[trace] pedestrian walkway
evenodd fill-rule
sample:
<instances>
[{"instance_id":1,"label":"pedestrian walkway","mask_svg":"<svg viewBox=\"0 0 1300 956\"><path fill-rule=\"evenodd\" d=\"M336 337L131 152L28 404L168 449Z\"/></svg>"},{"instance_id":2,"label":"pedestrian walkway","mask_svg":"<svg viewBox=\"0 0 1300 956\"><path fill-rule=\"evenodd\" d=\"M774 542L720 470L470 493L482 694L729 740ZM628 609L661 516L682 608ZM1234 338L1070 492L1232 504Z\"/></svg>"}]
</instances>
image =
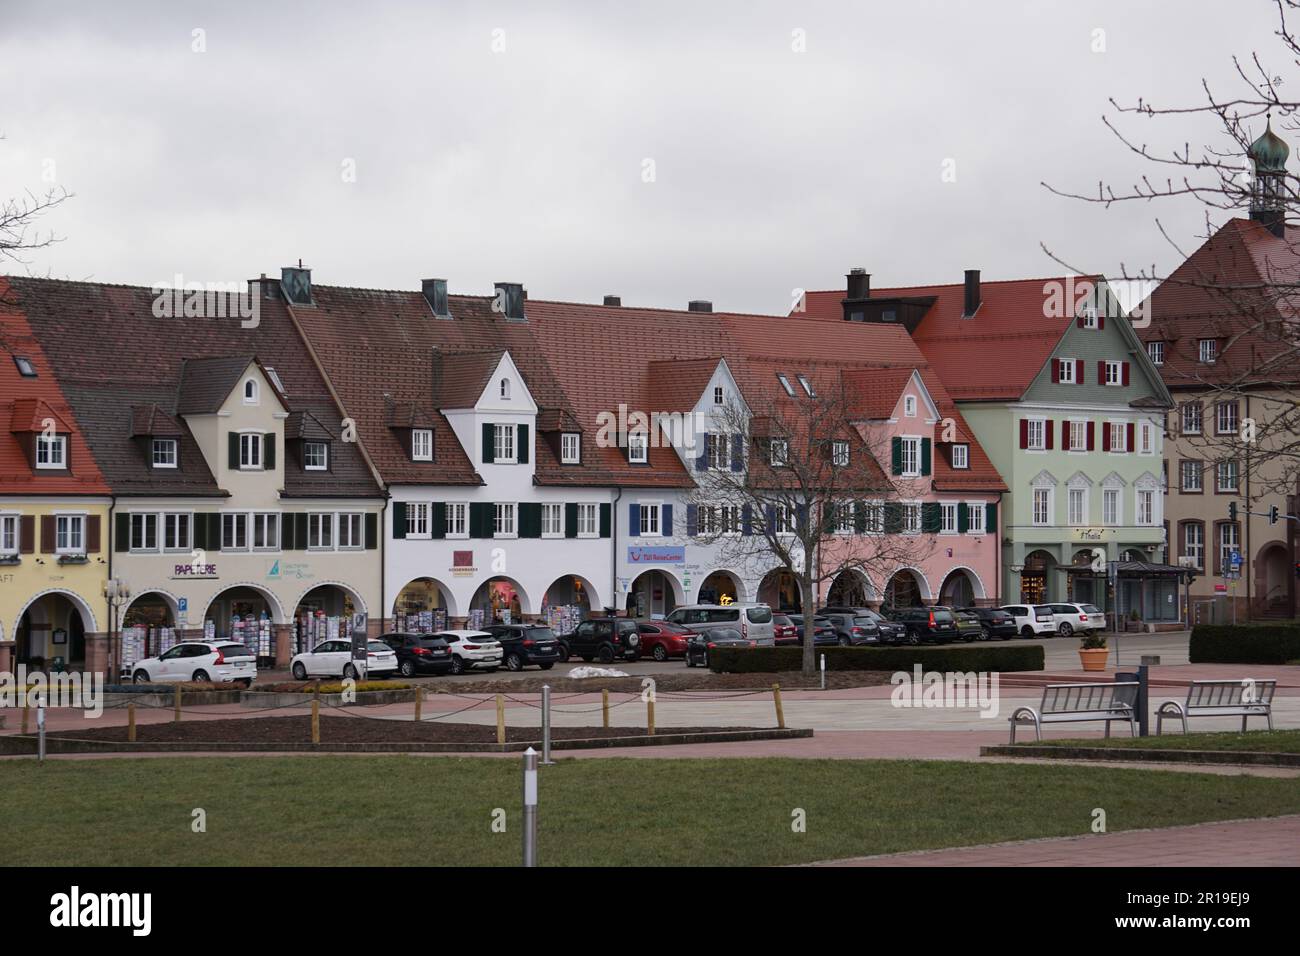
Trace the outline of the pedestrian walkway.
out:
<instances>
[{"instance_id":1,"label":"pedestrian walkway","mask_svg":"<svg viewBox=\"0 0 1300 956\"><path fill-rule=\"evenodd\" d=\"M1295 866L1300 863L1300 814L1282 817L1208 823L1166 828L1120 831L1071 837L1021 841L961 848L860 857L814 864L819 866L904 867L951 866L1090 867L1137 867Z\"/></svg>"}]
</instances>

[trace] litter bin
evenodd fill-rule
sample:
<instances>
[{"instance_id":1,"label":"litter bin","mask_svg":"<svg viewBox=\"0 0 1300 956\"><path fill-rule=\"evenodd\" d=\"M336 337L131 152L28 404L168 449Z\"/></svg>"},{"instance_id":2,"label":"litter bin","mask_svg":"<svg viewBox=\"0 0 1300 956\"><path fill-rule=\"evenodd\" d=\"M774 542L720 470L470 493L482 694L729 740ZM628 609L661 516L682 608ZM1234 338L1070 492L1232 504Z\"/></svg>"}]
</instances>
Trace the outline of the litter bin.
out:
<instances>
[{"instance_id":1,"label":"litter bin","mask_svg":"<svg viewBox=\"0 0 1300 956\"><path fill-rule=\"evenodd\" d=\"M1116 673L1114 678L1115 682L1137 682L1139 686L1137 690L1137 699L1134 706L1137 713L1139 736L1144 737L1149 736L1148 670L1147 666L1143 665L1139 667L1137 672Z\"/></svg>"}]
</instances>

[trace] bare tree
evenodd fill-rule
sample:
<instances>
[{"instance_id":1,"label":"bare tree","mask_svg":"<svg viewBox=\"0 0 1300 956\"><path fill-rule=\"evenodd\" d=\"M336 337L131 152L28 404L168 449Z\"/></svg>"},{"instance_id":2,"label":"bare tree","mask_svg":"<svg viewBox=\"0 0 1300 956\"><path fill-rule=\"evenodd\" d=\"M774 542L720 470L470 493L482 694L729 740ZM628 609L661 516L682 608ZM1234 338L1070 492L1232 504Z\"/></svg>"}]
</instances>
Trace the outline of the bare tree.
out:
<instances>
[{"instance_id":1,"label":"bare tree","mask_svg":"<svg viewBox=\"0 0 1300 956\"><path fill-rule=\"evenodd\" d=\"M819 377L814 371L810 378L819 382L814 394L772 397L745 405L730 403L715 415L714 428L701 449L696 488L688 504L688 531L703 543L716 545L721 561L760 570L776 564L797 582L804 619L802 671L810 677L815 673L814 612L820 586L846 572L859 572L884 586L886 576L900 565L915 563L933 549L938 517L919 504L903 505L904 500L920 498L930 479L892 477L889 438L864 421L838 373Z\"/></svg>"},{"instance_id":2,"label":"bare tree","mask_svg":"<svg viewBox=\"0 0 1300 956\"><path fill-rule=\"evenodd\" d=\"M51 187L43 193L36 193L29 190L19 197L0 199L0 265L10 262L25 266L29 264L25 254L45 248L61 240L52 231L42 232L37 228L37 220L54 208L71 198L71 194L61 187ZM0 296L0 304L9 305L4 296Z\"/></svg>"}]
</instances>

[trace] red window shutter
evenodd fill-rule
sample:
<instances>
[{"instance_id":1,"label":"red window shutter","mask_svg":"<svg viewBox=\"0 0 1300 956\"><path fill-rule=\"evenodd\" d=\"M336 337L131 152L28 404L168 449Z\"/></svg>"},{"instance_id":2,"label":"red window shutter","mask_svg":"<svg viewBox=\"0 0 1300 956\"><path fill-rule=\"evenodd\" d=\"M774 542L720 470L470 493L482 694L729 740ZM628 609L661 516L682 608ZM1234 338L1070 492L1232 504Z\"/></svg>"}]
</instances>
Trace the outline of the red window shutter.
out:
<instances>
[{"instance_id":1,"label":"red window shutter","mask_svg":"<svg viewBox=\"0 0 1300 956\"><path fill-rule=\"evenodd\" d=\"M1020 424L1020 438L1019 445L1020 449L1027 449L1029 436L1029 423L1027 419L1021 419Z\"/></svg>"},{"instance_id":2,"label":"red window shutter","mask_svg":"<svg viewBox=\"0 0 1300 956\"><path fill-rule=\"evenodd\" d=\"M1094 438L1095 434L1094 425L1094 421L1088 421L1086 427L1086 450L1091 451L1095 449L1095 442Z\"/></svg>"},{"instance_id":3,"label":"red window shutter","mask_svg":"<svg viewBox=\"0 0 1300 956\"><path fill-rule=\"evenodd\" d=\"M1106 385L1106 362L1102 360L1097 362L1097 372L1098 376L1097 381L1098 385Z\"/></svg>"},{"instance_id":4,"label":"red window shutter","mask_svg":"<svg viewBox=\"0 0 1300 956\"><path fill-rule=\"evenodd\" d=\"M1097 321L1099 330L1104 329L1105 325L1105 316L1102 312L1098 312Z\"/></svg>"},{"instance_id":5,"label":"red window shutter","mask_svg":"<svg viewBox=\"0 0 1300 956\"><path fill-rule=\"evenodd\" d=\"M47 554L54 553L56 549L56 518L52 515L41 515L41 552Z\"/></svg>"},{"instance_id":6,"label":"red window shutter","mask_svg":"<svg viewBox=\"0 0 1300 956\"><path fill-rule=\"evenodd\" d=\"M1135 451L1135 423L1128 423L1126 427L1126 451L1131 452Z\"/></svg>"},{"instance_id":7,"label":"red window shutter","mask_svg":"<svg viewBox=\"0 0 1300 956\"><path fill-rule=\"evenodd\" d=\"M1057 359L1052 359L1051 364L1051 379L1052 383L1059 383L1060 379L1060 364L1061 360Z\"/></svg>"},{"instance_id":8,"label":"red window shutter","mask_svg":"<svg viewBox=\"0 0 1300 956\"><path fill-rule=\"evenodd\" d=\"M1108 452L1111 448L1111 430L1109 422L1102 422L1102 450Z\"/></svg>"},{"instance_id":9,"label":"red window shutter","mask_svg":"<svg viewBox=\"0 0 1300 956\"><path fill-rule=\"evenodd\" d=\"M1054 422L1050 419L1044 420L1044 428L1045 448L1051 451L1054 447Z\"/></svg>"},{"instance_id":10,"label":"red window shutter","mask_svg":"<svg viewBox=\"0 0 1300 956\"><path fill-rule=\"evenodd\" d=\"M1122 363L1122 384L1127 387L1130 383L1130 363L1126 361Z\"/></svg>"},{"instance_id":11,"label":"red window shutter","mask_svg":"<svg viewBox=\"0 0 1300 956\"><path fill-rule=\"evenodd\" d=\"M19 525L19 552L25 554L33 554L36 546L35 515L21 515Z\"/></svg>"},{"instance_id":12,"label":"red window shutter","mask_svg":"<svg viewBox=\"0 0 1300 956\"><path fill-rule=\"evenodd\" d=\"M1085 326L1085 317L1083 314L1079 314L1076 319L1076 323L1077 327L1082 328Z\"/></svg>"},{"instance_id":13,"label":"red window shutter","mask_svg":"<svg viewBox=\"0 0 1300 956\"><path fill-rule=\"evenodd\" d=\"M1075 359L1075 384L1083 384L1084 374L1084 362L1080 359Z\"/></svg>"},{"instance_id":14,"label":"red window shutter","mask_svg":"<svg viewBox=\"0 0 1300 956\"><path fill-rule=\"evenodd\" d=\"M86 517L86 530L85 534L86 552L89 554L97 553L101 550L100 533L100 516L91 515Z\"/></svg>"}]
</instances>

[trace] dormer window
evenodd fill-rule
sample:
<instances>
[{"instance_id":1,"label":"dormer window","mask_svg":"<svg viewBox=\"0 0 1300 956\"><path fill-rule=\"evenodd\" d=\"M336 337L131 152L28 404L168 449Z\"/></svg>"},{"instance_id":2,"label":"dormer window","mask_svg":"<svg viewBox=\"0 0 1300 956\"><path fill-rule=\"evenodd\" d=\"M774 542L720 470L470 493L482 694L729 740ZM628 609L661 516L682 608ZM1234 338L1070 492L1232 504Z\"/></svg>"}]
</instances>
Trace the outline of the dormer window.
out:
<instances>
[{"instance_id":1,"label":"dormer window","mask_svg":"<svg viewBox=\"0 0 1300 956\"><path fill-rule=\"evenodd\" d=\"M969 468L969 445L962 443L953 445L951 458L953 470L964 470Z\"/></svg>"},{"instance_id":2,"label":"dormer window","mask_svg":"<svg viewBox=\"0 0 1300 956\"><path fill-rule=\"evenodd\" d=\"M22 356L14 355L13 360L21 376L27 378L33 378L37 377L37 373L32 362L28 359Z\"/></svg>"},{"instance_id":3,"label":"dormer window","mask_svg":"<svg viewBox=\"0 0 1300 956\"><path fill-rule=\"evenodd\" d=\"M1149 357L1154 365L1160 366L1164 365L1165 347L1164 341L1152 341L1147 343L1147 349Z\"/></svg>"},{"instance_id":4,"label":"dormer window","mask_svg":"<svg viewBox=\"0 0 1300 956\"><path fill-rule=\"evenodd\" d=\"M793 397L795 393L793 388L790 382L784 373L777 372L776 376L780 384L788 397Z\"/></svg>"},{"instance_id":5,"label":"dormer window","mask_svg":"<svg viewBox=\"0 0 1300 956\"><path fill-rule=\"evenodd\" d=\"M1199 360L1201 364L1214 364L1217 359L1217 339L1208 338L1199 340Z\"/></svg>"},{"instance_id":6,"label":"dormer window","mask_svg":"<svg viewBox=\"0 0 1300 956\"><path fill-rule=\"evenodd\" d=\"M328 443L310 441L304 443L303 457L305 470L326 470L328 466Z\"/></svg>"},{"instance_id":7,"label":"dormer window","mask_svg":"<svg viewBox=\"0 0 1300 956\"><path fill-rule=\"evenodd\" d=\"M511 396L510 380L507 378L501 378L499 385L499 391L500 399L504 401L509 401Z\"/></svg>"},{"instance_id":8,"label":"dormer window","mask_svg":"<svg viewBox=\"0 0 1300 956\"><path fill-rule=\"evenodd\" d=\"M916 417L917 411L917 400L915 395L907 395L904 400L904 411L905 417Z\"/></svg>"},{"instance_id":9,"label":"dormer window","mask_svg":"<svg viewBox=\"0 0 1300 956\"><path fill-rule=\"evenodd\" d=\"M67 469L67 436L63 435L48 436L39 433L36 440L36 468L41 469Z\"/></svg>"},{"instance_id":10,"label":"dormer window","mask_svg":"<svg viewBox=\"0 0 1300 956\"><path fill-rule=\"evenodd\" d=\"M630 433L627 438L628 458L630 463L637 464L648 464L648 448L645 434L639 433Z\"/></svg>"},{"instance_id":11,"label":"dormer window","mask_svg":"<svg viewBox=\"0 0 1300 956\"><path fill-rule=\"evenodd\" d=\"M1092 304L1084 307L1080 315L1081 322L1081 326L1086 329L1097 329L1099 326L1097 310Z\"/></svg>"},{"instance_id":12,"label":"dormer window","mask_svg":"<svg viewBox=\"0 0 1300 956\"><path fill-rule=\"evenodd\" d=\"M151 441L151 459L153 468L170 469L176 469L178 460L178 443L176 439L156 438Z\"/></svg>"},{"instance_id":13,"label":"dormer window","mask_svg":"<svg viewBox=\"0 0 1300 956\"><path fill-rule=\"evenodd\" d=\"M836 440L832 442L832 463L838 467L844 467L848 466L850 459L850 453L849 442L844 440Z\"/></svg>"},{"instance_id":14,"label":"dormer window","mask_svg":"<svg viewBox=\"0 0 1300 956\"><path fill-rule=\"evenodd\" d=\"M579 464L581 460L580 437L579 433L567 432L561 435L561 464Z\"/></svg>"},{"instance_id":15,"label":"dormer window","mask_svg":"<svg viewBox=\"0 0 1300 956\"><path fill-rule=\"evenodd\" d=\"M773 439L770 444L770 462L773 467L785 467L788 463L788 442L784 439Z\"/></svg>"},{"instance_id":16,"label":"dormer window","mask_svg":"<svg viewBox=\"0 0 1300 956\"><path fill-rule=\"evenodd\" d=\"M243 397L243 403L249 405L257 405L259 400L258 393L258 382L254 379L250 378L244 382Z\"/></svg>"},{"instance_id":17,"label":"dormer window","mask_svg":"<svg viewBox=\"0 0 1300 956\"><path fill-rule=\"evenodd\" d=\"M514 424L495 424L493 431L493 460L497 463L514 463L516 459L515 437L517 432Z\"/></svg>"},{"instance_id":18,"label":"dormer window","mask_svg":"<svg viewBox=\"0 0 1300 956\"><path fill-rule=\"evenodd\" d=\"M433 433L431 429L414 429L411 433L411 455L413 461L432 461L433 455Z\"/></svg>"},{"instance_id":19,"label":"dormer window","mask_svg":"<svg viewBox=\"0 0 1300 956\"><path fill-rule=\"evenodd\" d=\"M797 375L797 379L808 397L816 398L816 394L807 377L803 374Z\"/></svg>"}]
</instances>

